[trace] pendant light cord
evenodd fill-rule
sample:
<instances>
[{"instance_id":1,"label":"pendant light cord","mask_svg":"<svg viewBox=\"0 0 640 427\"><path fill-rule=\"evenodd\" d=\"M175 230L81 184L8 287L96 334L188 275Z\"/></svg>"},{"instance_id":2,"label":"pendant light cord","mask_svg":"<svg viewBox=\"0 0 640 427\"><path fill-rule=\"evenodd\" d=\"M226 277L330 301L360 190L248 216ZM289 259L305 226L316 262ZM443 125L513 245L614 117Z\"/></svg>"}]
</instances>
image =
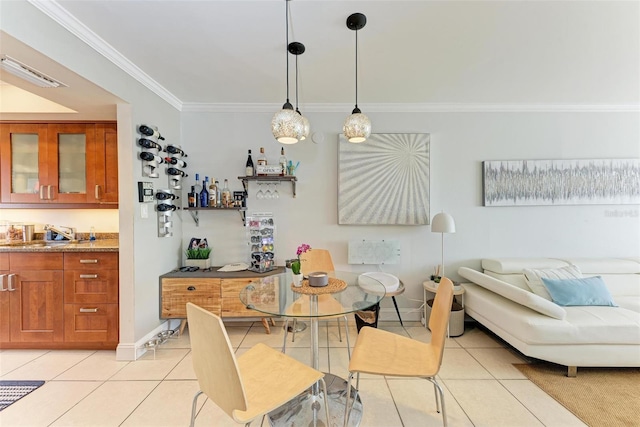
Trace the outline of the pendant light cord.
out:
<instances>
[{"instance_id":1,"label":"pendant light cord","mask_svg":"<svg viewBox=\"0 0 640 427\"><path fill-rule=\"evenodd\" d=\"M298 55L296 55L295 58L295 65L296 69L295 74L295 80L296 88L295 92L296 100L296 111L300 112L299 111L298 106Z\"/></svg>"},{"instance_id":2,"label":"pendant light cord","mask_svg":"<svg viewBox=\"0 0 640 427\"><path fill-rule=\"evenodd\" d=\"M289 0L285 0L286 10L286 43L285 47L286 57L286 87L287 89L286 102L289 103L289 72L288 74L289 68L289 54L288 50L289 42Z\"/></svg>"},{"instance_id":3,"label":"pendant light cord","mask_svg":"<svg viewBox=\"0 0 640 427\"><path fill-rule=\"evenodd\" d=\"M356 100L355 104L355 108L358 108L358 30L355 31L356 35L355 64L355 96Z\"/></svg>"}]
</instances>

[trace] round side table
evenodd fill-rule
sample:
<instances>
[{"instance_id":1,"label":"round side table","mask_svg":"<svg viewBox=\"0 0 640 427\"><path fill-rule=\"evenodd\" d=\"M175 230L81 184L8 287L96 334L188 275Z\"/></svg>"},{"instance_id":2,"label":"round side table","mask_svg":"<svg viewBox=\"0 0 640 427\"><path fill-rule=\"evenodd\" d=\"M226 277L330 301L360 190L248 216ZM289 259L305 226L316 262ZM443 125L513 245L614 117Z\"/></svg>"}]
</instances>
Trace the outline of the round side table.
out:
<instances>
[{"instance_id":1,"label":"round side table","mask_svg":"<svg viewBox=\"0 0 640 427\"><path fill-rule=\"evenodd\" d=\"M464 305L464 295L465 291L463 287L458 285L459 286L454 286L454 296L460 296L462 309L457 311L452 311L450 317L448 329L448 336L452 336L454 337L462 335L464 332L464 318L465 314ZM425 328L428 328L428 321L430 313L430 308L428 305L427 292L436 293L439 284L431 280L423 281L423 302L424 310Z\"/></svg>"}]
</instances>

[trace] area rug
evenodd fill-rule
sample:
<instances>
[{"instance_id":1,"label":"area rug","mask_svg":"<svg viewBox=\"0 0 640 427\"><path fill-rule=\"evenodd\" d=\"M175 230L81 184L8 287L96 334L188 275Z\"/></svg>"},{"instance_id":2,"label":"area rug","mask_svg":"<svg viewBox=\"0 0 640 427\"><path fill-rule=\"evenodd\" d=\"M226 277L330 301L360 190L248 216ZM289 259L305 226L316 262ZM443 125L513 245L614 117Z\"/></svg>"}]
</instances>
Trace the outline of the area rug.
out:
<instances>
[{"instance_id":1,"label":"area rug","mask_svg":"<svg viewBox=\"0 0 640 427\"><path fill-rule=\"evenodd\" d=\"M547 363L535 363L533 364L514 364L526 377L588 425L592 427L607 426L640 426L640 368L585 368L579 367L575 378L566 377L568 367Z\"/></svg>"},{"instance_id":2,"label":"area rug","mask_svg":"<svg viewBox=\"0 0 640 427\"><path fill-rule=\"evenodd\" d=\"M4 381L0 381L0 411L4 410L4 409L38 388L46 382L44 381Z\"/></svg>"}]
</instances>

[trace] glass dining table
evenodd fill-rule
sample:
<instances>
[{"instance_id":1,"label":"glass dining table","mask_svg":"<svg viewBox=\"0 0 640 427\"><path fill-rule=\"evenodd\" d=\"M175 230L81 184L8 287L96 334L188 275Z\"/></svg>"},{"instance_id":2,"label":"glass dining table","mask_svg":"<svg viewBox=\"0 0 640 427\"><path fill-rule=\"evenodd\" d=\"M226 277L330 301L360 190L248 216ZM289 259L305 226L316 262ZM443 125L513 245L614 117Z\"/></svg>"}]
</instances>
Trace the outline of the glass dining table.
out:
<instances>
[{"instance_id":1,"label":"glass dining table","mask_svg":"<svg viewBox=\"0 0 640 427\"><path fill-rule=\"evenodd\" d=\"M294 287L292 273L288 271L284 273L264 277L249 284L240 292L240 299L246 307L268 315L293 318L304 318L310 322L311 356L311 366L319 371L319 360L318 321L322 319L341 316L370 308L378 303L385 295L385 285L370 277L363 276L358 273L337 271L328 273L328 285L321 287L310 286L308 280L303 280L300 287ZM268 414L270 426L321 426L325 424L319 419L325 413L322 407L324 401L320 387L316 383L309 392L303 393L293 400ZM330 373L325 373L325 381L327 386L328 402L331 425L343 425L344 415L347 381ZM354 402L349 420L349 425L355 427L359 425L362 418L362 403L354 387L350 391L350 402Z\"/></svg>"}]
</instances>

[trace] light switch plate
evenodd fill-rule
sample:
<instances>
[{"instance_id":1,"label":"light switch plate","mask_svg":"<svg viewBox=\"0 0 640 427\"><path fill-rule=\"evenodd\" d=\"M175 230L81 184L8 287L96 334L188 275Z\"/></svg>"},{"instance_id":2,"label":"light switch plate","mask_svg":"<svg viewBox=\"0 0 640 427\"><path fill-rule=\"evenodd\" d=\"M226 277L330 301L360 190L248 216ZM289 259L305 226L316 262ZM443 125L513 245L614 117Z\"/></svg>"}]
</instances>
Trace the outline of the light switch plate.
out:
<instances>
[{"instance_id":1,"label":"light switch plate","mask_svg":"<svg viewBox=\"0 0 640 427\"><path fill-rule=\"evenodd\" d=\"M154 202L154 196L153 183L149 182L138 182L139 202L144 203Z\"/></svg>"}]
</instances>

